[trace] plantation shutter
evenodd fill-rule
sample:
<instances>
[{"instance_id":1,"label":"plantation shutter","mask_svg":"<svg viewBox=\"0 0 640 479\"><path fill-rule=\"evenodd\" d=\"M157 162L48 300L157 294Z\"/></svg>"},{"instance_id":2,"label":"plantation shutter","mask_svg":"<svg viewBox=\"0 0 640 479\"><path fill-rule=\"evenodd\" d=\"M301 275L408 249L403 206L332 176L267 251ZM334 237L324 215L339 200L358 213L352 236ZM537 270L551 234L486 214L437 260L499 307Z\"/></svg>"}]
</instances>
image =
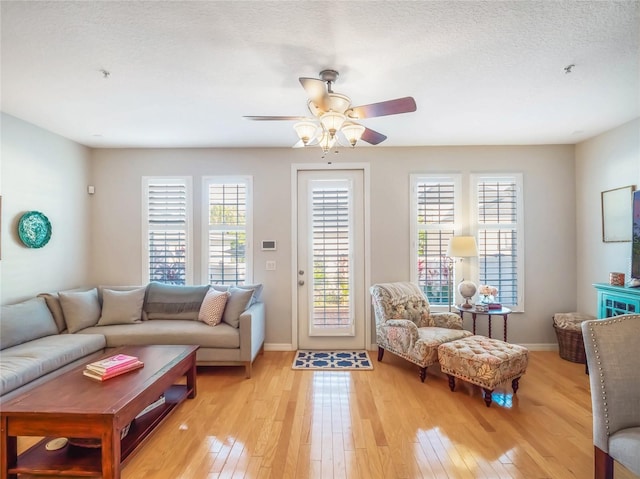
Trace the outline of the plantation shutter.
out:
<instances>
[{"instance_id":1,"label":"plantation shutter","mask_svg":"<svg viewBox=\"0 0 640 479\"><path fill-rule=\"evenodd\" d=\"M518 184L515 178L480 178L477 182L477 207L478 229L477 235L479 255L479 279L481 283L495 286L498 290L498 301L505 305L513 306L518 304L519 276L518 223L519 201Z\"/></svg>"},{"instance_id":2,"label":"plantation shutter","mask_svg":"<svg viewBox=\"0 0 640 479\"><path fill-rule=\"evenodd\" d=\"M146 204L148 267L149 281L154 281L171 284L185 285L187 281L189 220L188 215L188 199L187 182L183 179L170 179L148 178L146 188Z\"/></svg>"},{"instance_id":3,"label":"plantation shutter","mask_svg":"<svg viewBox=\"0 0 640 479\"><path fill-rule=\"evenodd\" d=\"M441 178L419 179L415 185L415 190L417 233L417 278L418 282L432 305L448 305L452 303L453 291L449 290L451 282L449 276L450 271L446 253L450 238L454 236L455 229L456 197L456 185L454 179Z\"/></svg>"},{"instance_id":4,"label":"plantation shutter","mask_svg":"<svg viewBox=\"0 0 640 479\"><path fill-rule=\"evenodd\" d=\"M312 213L313 275L313 323L314 327L351 325L352 319L351 290L351 262L352 240L350 227L352 223L350 215L352 202L350 186L347 181L318 181L312 183Z\"/></svg>"},{"instance_id":5,"label":"plantation shutter","mask_svg":"<svg viewBox=\"0 0 640 479\"><path fill-rule=\"evenodd\" d=\"M208 280L209 284L228 284L232 285L244 283L246 278L247 257L246 253L247 241L247 201L248 189L246 181L225 181L221 179L211 179L207 182L208 212L208 255L207 260Z\"/></svg>"}]
</instances>

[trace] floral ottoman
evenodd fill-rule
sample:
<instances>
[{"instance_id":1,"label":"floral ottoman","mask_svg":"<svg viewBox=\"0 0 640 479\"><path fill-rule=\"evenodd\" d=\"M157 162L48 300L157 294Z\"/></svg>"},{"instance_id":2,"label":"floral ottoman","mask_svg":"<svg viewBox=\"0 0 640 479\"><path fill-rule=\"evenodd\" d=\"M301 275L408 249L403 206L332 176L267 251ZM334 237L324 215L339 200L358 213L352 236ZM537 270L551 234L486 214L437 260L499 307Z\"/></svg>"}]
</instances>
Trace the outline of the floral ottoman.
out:
<instances>
[{"instance_id":1,"label":"floral ottoman","mask_svg":"<svg viewBox=\"0 0 640 479\"><path fill-rule=\"evenodd\" d=\"M448 377L451 391L455 390L455 378L459 378L483 388L484 401L489 408L492 401L492 393L496 386L511 379L514 395L517 391L519 378L525 373L528 363L528 349L522 346L517 345L479 335L476 335L442 344L438 348L438 359L442 370Z\"/></svg>"}]
</instances>

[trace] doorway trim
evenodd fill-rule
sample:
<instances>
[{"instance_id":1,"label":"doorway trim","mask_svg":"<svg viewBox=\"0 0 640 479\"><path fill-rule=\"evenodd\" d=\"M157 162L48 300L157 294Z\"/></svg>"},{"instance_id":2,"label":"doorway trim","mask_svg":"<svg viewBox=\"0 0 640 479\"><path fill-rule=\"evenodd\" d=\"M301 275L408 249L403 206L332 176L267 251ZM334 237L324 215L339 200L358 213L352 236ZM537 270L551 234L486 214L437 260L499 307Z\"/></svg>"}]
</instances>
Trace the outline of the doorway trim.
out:
<instances>
[{"instance_id":1,"label":"doorway trim","mask_svg":"<svg viewBox=\"0 0 640 479\"><path fill-rule=\"evenodd\" d=\"M363 305L365 329L365 347L370 351L372 347L371 338L372 330L369 286L371 281L370 263L370 163L308 163L291 165L291 256L291 313L292 339L291 343L293 351L298 349L298 292L297 279L298 237L298 171L356 170L363 171L364 235L364 266L363 279L365 283L364 288L364 293L365 304Z\"/></svg>"}]
</instances>

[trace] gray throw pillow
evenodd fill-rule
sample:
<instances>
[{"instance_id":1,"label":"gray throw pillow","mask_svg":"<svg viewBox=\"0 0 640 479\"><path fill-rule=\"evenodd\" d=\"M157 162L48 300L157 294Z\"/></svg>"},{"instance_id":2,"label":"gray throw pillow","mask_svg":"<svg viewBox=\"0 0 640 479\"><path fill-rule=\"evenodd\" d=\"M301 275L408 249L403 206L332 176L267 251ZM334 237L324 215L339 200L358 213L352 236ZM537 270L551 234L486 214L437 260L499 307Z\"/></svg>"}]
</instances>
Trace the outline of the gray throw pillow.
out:
<instances>
[{"instance_id":1,"label":"gray throw pillow","mask_svg":"<svg viewBox=\"0 0 640 479\"><path fill-rule=\"evenodd\" d=\"M11 305L5 305L0 308L0 349L4 349L43 337L58 334L58 329L54 320L43 298L32 298L32 299L19 303Z\"/></svg>"},{"instance_id":2,"label":"gray throw pillow","mask_svg":"<svg viewBox=\"0 0 640 479\"><path fill-rule=\"evenodd\" d=\"M223 321L237 329L239 326L239 317L251 304L254 291L250 289L242 289L239 287L230 286L228 290L230 296L227 301L223 316Z\"/></svg>"},{"instance_id":3,"label":"gray throw pillow","mask_svg":"<svg viewBox=\"0 0 640 479\"><path fill-rule=\"evenodd\" d=\"M197 320L201 305L206 294L209 289L209 285L199 286L191 286L173 285L153 282L148 285L144 306L148 319L188 319Z\"/></svg>"},{"instance_id":4,"label":"gray throw pillow","mask_svg":"<svg viewBox=\"0 0 640 479\"><path fill-rule=\"evenodd\" d=\"M74 333L88 327L95 326L100 318L101 311L96 288L83 292L59 292L58 294L69 333Z\"/></svg>"},{"instance_id":5,"label":"gray throw pillow","mask_svg":"<svg viewBox=\"0 0 640 479\"><path fill-rule=\"evenodd\" d=\"M251 304L253 304L258 301L259 301L263 286L260 282L256 284L244 284L233 286L239 289L252 290L253 294L251 300ZM215 284L210 286L211 288L219 291L229 291L232 286L228 285L223 285Z\"/></svg>"},{"instance_id":6,"label":"gray throw pillow","mask_svg":"<svg viewBox=\"0 0 640 479\"><path fill-rule=\"evenodd\" d=\"M45 299L46 304L50 311L57 326L59 332L66 330L66 325L63 311L60 303L58 293L42 293L37 296Z\"/></svg>"},{"instance_id":7,"label":"gray throw pillow","mask_svg":"<svg viewBox=\"0 0 640 479\"><path fill-rule=\"evenodd\" d=\"M141 322L142 316L142 311L146 289L146 287L125 291L120 291L108 289L102 289L102 313L98 322L98 326L117 324L129 324Z\"/></svg>"}]
</instances>

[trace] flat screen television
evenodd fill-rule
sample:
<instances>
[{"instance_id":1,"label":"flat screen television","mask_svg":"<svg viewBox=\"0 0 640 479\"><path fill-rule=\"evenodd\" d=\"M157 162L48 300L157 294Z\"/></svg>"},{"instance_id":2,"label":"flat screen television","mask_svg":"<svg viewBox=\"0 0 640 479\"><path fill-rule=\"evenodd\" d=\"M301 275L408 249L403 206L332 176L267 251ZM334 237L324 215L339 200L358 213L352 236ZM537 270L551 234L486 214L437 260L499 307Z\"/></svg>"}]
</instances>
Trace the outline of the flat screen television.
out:
<instances>
[{"instance_id":1,"label":"flat screen television","mask_svg":"<svg viewBox=\"0 0 640 479\"><path fill-rule=\"evenodd\" d=\"M633 221L632 228L632 257L631 274L632 278L639 279L640 281L640 190L634 192L633 197L633 213L632 217Z\"/></svg>"}]
</instances>

